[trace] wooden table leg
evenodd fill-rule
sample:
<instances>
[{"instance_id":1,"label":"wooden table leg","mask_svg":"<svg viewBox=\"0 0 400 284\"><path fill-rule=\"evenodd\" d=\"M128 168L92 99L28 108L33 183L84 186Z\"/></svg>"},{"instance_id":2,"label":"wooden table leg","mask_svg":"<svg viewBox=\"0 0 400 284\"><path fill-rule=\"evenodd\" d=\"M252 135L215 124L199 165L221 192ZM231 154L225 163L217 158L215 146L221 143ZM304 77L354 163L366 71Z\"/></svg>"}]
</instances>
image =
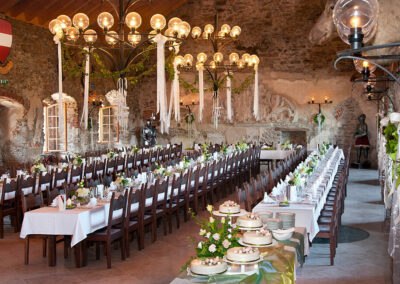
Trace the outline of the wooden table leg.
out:
<instances>
[{"instance_id":1,"label":"wooden table leg","mask_svg":"<svg viewBox=\"0 0 400 284\"><path fill-rule=\"evenodd\" d=\"M80 241L79 243L74 246L75 256L76 268L78 268L82 267L82 255L81 257L82 253L81 254L82 250L82 246Z\"/></svg>"},{"instance_id":2,"label":"wooden table leg","mask_svg":"<svg viewBox=\"0 0 400 284\"><path fill-rule=\"evenodd\" d=\"M49 266L56 266L56 236L50 235L48 238L48 262Z\"/></svg>"}]
</instances>

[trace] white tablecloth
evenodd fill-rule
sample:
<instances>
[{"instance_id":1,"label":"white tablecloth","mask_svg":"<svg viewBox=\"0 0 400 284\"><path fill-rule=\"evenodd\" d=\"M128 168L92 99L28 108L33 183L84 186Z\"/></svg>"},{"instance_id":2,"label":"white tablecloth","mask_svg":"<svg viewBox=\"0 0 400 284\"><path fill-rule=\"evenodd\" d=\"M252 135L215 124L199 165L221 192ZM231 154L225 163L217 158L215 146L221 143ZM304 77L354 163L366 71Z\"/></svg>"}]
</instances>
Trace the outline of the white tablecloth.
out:
<instances>
[{"instance_id":1,"label":"white tablecloth","mask_svg":"<svg viewBox=\"0 0 400 284\"><path fill-rule=\"evenodd\" d=\"M331 164L330 169L323 168L321 174L324 175L323 181L326 185L321 185L317 187L318 189L313 200L308 203L291 203L289 207L281 207L277 204L265 203L262 201L254 207L253 212L262 212L269 211L274 213L275 216L277 212L291 212L296 213L295 226L298 227L305 227L309 236L309 240L312 241L319 231L318 219L323 208L326 202L327 196L332 186L333 181L338 169L340 162L344 157L342 149L336 149L329 159L336 162Z\"/></svg>"},{"instance_id":2,"label":"white tablecloth","mask_svg":"<svg viewBox=\"0 0 400 284\"><path fill-rule=\"evenodd\" d=\"M92 209L77 208L70 210L61 211L57 208L49 207L45 207L25 213L20 235L21 238L24 238L28 235L32 234L51 235L72 235L71 247L83 240L87 237L87 235L107 225L109 209L109 203L105 203Z\"/></svg>"},{"instance_id":3,"label":"white tablecloth","mask_svg":"<svg viewBox=\"0 0 400 284\"><path fill-rule=\"evenodd\" d=\"M290 155L296 151L294 150L261 150L260 157L261 160L283 160L287 158Z\"/></svg>"}]
</instances>

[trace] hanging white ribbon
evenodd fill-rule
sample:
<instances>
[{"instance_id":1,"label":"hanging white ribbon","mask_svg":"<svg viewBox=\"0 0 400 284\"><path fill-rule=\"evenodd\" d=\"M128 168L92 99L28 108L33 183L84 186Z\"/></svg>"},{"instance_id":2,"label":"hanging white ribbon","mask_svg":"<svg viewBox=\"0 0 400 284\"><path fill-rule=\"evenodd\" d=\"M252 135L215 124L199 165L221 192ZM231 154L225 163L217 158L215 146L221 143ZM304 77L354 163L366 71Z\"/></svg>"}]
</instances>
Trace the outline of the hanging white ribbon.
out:
<instances>
[{"instance_id":1,"label":"hanging white ribbon","mask_svg":"<svg viewBox=\"0 0 400 284\"><path fill-rule=\"evenodd\" d=\"M58 91L59 117L59 131L60 137L63 137L64 133L64 109L63 94L62 73L62 54L61 43L58 37L54 36L56 44L57 42L58 48Z\"/></svg>"},{"instance_id":2,"label":"hanging white ribbon","mask_svg":"<svg viewBox=\"0 0 400 284\"><path fill-rule=\"evenodd\" d=\"M254 116L257 122L259 119L259 96L258 79L258 69L256 65L255 69L255 73L254 90L254 97L253 110Z\"/></svg>"},{"instance_id":3,"label":"hanging white ribbon","mask_svg":"<svg viewBox=\"0 0 400 284\"><path fill-rule=\"evenodd\" d=\"M176 121L180 121L181 120L180 111L180 99L179 101L180 96L179 79L179 74L180 74L177 67L177 65L174 61L174 77L172 85L172 87L174 98L174 107L175 119Z\"/></svg>"},{"instance_id":4,"label":"hanging white ribbon","mask_svg":"<svg viewBox=\"0 0 400 284\"><path fill-rule=\"evenodd\" d=\"M203 74L204 68L205 67L201 66L198 68L199 76L199 122L202 122L203 117L204 99L204 79Z\"/></svg>"},{"instance_id":5,"label":"hanging white ribbon","mask_svg":"<svg viewBox=\"0 0 400 284\"><path fill-rule=\"evenodd\" d=\"M127 79L125 78L119 78L117 82L118 92L119 94L117 103L118 107L118 116L119 122L123 129L127 130L128 126L129 108L130 107L127 107L126 99L127 95Z\"/></svg>"},{"instance_id":6,"label":"hanging white ribbon","mask_svg":"<svg viewBox=\"0 0 400 284\"><path fill-rule=\"evenodd\" d=\"M168 113L167 106L165 74L165 51L164 49L167 38L161 34L157 34L154 38L154 40L157 44L157 113L160 113L160 132L164 134L164 131L168 133L169 122L168 121Z\"/></svg>"},{"instance_id":7,"label":"hanging white ribbon","mask_svg":"<svg viewBox=\"0 0 400 284\"><path fill-rule=\"evenodd\" d=\"M84 89L84 103L82 115L81 120L81 125L83 120L85 126L83 127L88 130L88 114L89 114L88 110L89 90L89 85L90 61L89 48L85 47L84 50L87 52L85 56L85 70Z\"/></svg>"},{"instance_id":8,"label":"hanging white ribbon","mask_svg":"<svg viewBox=\"0 0 400 284\"><path fill-rule=\"evenodd\" d=\"M231 79L228 73L227 75L227 108L227 118L229 122L232 122L232 114L231 97Z\"/></svg>"}]
</instances>

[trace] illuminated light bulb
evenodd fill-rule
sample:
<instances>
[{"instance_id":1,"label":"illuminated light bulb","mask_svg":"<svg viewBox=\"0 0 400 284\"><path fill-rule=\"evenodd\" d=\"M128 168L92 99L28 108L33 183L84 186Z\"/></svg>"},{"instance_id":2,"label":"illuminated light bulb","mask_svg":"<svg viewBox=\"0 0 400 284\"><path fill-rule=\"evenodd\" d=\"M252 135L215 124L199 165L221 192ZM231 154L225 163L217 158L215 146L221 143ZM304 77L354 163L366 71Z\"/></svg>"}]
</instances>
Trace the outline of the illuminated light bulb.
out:
<instances>
[{"instance_id":1,"label":"illuminated light bulb","mask_svg":"<svg viewBox=\"0 0 400 284\"><path fill-rule=\"evenodd\" d=\"M212 34L214 32L214 28L213 25L209 24L207 24L204 29L205 33L208 35Z\"/></svg>"},{"instance_id":2,"label":"illuminated light bulb","mask_svg":"<svg viewBox=\"0 0 400 284\"><path fill-rule=\"evenodd\" d=\"M174 41L176 40L175 35L174 29L173 31L171 28L167 28L167 30L165 30L164 34L167 38L168 41Z\"/></svg>"},{"instance_id":3,"label":"illuminated light bulb","mask_svg":"<svg viewBox=\"0 0 400 284\"><path fill-rule=\"evenodd\" d=\"M114 31L110 31L105 35L105 39L107 43L113 46L114 45L118 42L118 34Z\"/></svg>"},{"instance_id":4,"label":"illuminated light bulb","mask_svg":"<svg viewBox=\"0 0 400 284\"><path fill-rule=\"evenodd\" d=\"M237 65L239 69L240 69L244 68L245 64L246 63L242 60L244 59L240 59L237 61Z\"/></svg>"},{"instance_id":5,"label":"illuminated light bulb","mask_svg":"<svg viewBox=\"0 0 400 284\"><path fill-rule=\"evenodd\" d=\"M84 31L84 40L88 43L94 43L97 39L97 35L96 31L95 31L91 29Z\"/></svg>"},{"instance_id":6,"label":"illuminated light bulb","mask_svg":"<svg viewBox=\"0 0 400 284\"><path fill-rule=\"evenodd\" d=\"M204 31L202 34L202 38L204 39L208 39L209 35Z\"/></svg>"},{"instance_id":7,"label":"illuminated light bulb","mask_svg":"<svg viewBox=\"0 0 400 284\"><path fill-rule=\"evenodd\" d=\"M235 26L231 29L230 36L233 38L235 38L239 36L241 32L241 28L239 26Z\"/></svg>"},{"instance_id":8,"label":"illuminated light bulb","mask_svg":"<svg viewBox=\"0 0 400 284\"><path fill-rule=\"evenodd\" d=\"M369 63L367 61L363 61L363 67L365 68L369 67Z\"/></svg>"},{"instance_id":9,"label":"illuminated light bulb","mask_svg":"<svg viewBox=\"0 0 400 284\"><path fill-rule=\"evenodd\" d=\"M200 53L197 55L197 59L200 63L204 64L205 63L207 59L207 55L204 53Z\"/></svg>"},{"instance_id":10,"label":"illuminated light bulb","mask_svg":"<svg viewBox=\"0 0 400 284\"><path fill-rule=\"evenodd\" d=\"M231 27L227 24L225 24L221 26L221 32L222 32L226 35L230 33L231 29Z\"/></svg>"},{"instance_id":11,"label":"illuminated light bulb","mask_svg":"<svg viewBox=\"0 0 400 284\"><path fill-rule=\"evenodd\" d=\"M311 100L312 102L313 104L315 100L315 99L313 96Z\"/></svg>"},{"instance_id":12,"label":"illuminated light bulb","mask_svg":"<svg viewBox=\"0 0 400 284\"><path fill-rule=\"evenodd\" d=\"M215 61L211 61L210 64L210 68L215 69L216 68L216 64Z\"/></svg>"},{"instance_id":13,"label":"illuminated light bulb","mask_svg":"<svg viewBox=\"0 0 400 284\"><path fill-rule=\"evenodd\" d=\"M79 30L77 28L73 27L69 27L66 32L67 39L71 41L76 41L79 37Z\"/></svg>"},{"instance_id":14,"label":"illuminated light bulb","mask_svg":"<svg viewBox=\"0 0 400 284\"><path fill-rule=\"evenodd\" d=\"M251 55L249 61L250 63L251 61L251 65L255 67L257 67L259 64L260 60L258 56L256 55Z\"/></svg>"},{"instance_id":15,"label":"illuminated light bulb","mask_svg":"<svg viewBox=\"0 0 400 284\"><path fill-rule=\"evenodd\" d=\"M179 32L179 36L182 37L187 37L189 35L191 27L190 27L189 23L188 23L184 21L182 21L180 25Z\"/></svg>"},{"instance_id":16,"label":"illuminated light bulb","mask_svg":"<svg viewBox=\"0 0 400 284\"><path fill-rule=\"evenodd\" d=\"M251 57L250 54L246 53L242 55L242 58L245 63L245 64L249 64L250 58Z\"/></svg>"},{"instance_id":17,"label":"illuminated light bulb","mask_svg":"<svg viewBox=\"0 0 400 284\"><path fill-rule=\"evenodd\" d=\"M138 13L134 12L131 12L127 14L125 18L125 24L131 29L135 29L139 28L142 22L142 18L141 17Z\"/></svg>"},{"instance_id":18,"label":"illuminated light bulb","mask_svg":"<svg viewBox=\"0 0 400 284\"><path fill-rule=\"evenodd\" d=\"M168 28L172 30L177 33L179 32L180 26L180 25L182 21L180 18L174 17L170 19L168 23Z\"/></svg>"},{"instance_id":19,"label":"illuminated light bulb","mask_svg":"<svg viewBox=\"0 0 400 284\"><path fill-rule=\"evenodd\" d=\"M328 103L328 97L326 95L324 99L325 103Z\"/></svg>"},{"instance_id":20,"label":"illuminated light bulb","mask_svg":"<svg viewBox=\"0 0 400 284\"><path fill-rule=\"evenodd\" d=\"M196 69L199 70L203 68L204 68L204 64L200 62L197 62L196 65Z\"/></svg>"},{"instance_id":21,"label":"illuminated light bulb","mask_svg":"<svg viewBox=\"0 0 400 284\"><path fill-rule=\"evenodd\" d=\"M152 16L150 20L150 24L153 29L157 31L164 29L166 25L166 20L164 16L160 14L156 14Z\"/></svg>"},{"instance_id":22,"label":"illuminated light bulb","mask_svg":"<svg viewBox=\"0 0 400 284\"><path fill-rule=\"evenodd\" d=\"M223 31L219 31L217 35L219 38L224 38L225 37L225 33Z\"/></svg>"},{"instance_id":23,"label":"illuminated light bulb","mask_svg":"<svg viewBox=\"0 0 400 284\"><path fill-rule=\"evenodd\" d=\"M99 14L97 18L97 22L100 28L105 29L109 29L113 26L114 22L114 19L111 13L107 12L103 12Z\"/></svg>"},{"instance_id":24,"label":"illuminated light bulb","mask_svg":"<svg viewBox=\"0 0 400 284\"><path fill-rule=\"evenodd\" d=\"M61 28L65 31L69 28L71 27L72 22L70 18L68 16L64 15L61 15L57 17L57 21L58 19L61 23Z\"/></svg>"},{"instance_id":25,"label":"illuminated light bulb","mask_svg":"<svg viewBox=\"0 0 400 284\"><path fill-rule=\"evenodd\" d=\"M54 20L50 21L49 25L49 29L52 34L56 34L61 32L59 31L62 31L62 23L61 21L57 19L52 19Z\"/></svg>"},{"instance_id":26,"label":"illuminated light bulb","mask_svg":"<svg viewBox=\"0 0 400 284\"><path fill-rule=\"evenodd\" d=\"M179 55L175 57L174 61L177 66L183 66L184 62L184 57L183 57L180 55Z\"/></svg>"},{"instance_id":27,"label":"illuminated light bulb","mask_svg":"<svg viewBox=\"0 0 400 284\"><path fill-rule=\"evenodd\" d=\"M239 59L239 55L236 53L234 52L229 55L229 60L231 64L233 64L237 63L237 62Z\"/></svg>"},{"instance_id":28,"label":"illuminated light bulb","mask_svg":"<svg viewBox=\"0 0 400 284\"><path fill-rule=\"evenodd\" d=\"M351 18L350 23L353 28L356 28L360 26L360 18L357 16L355 16Z\"/></svg>"},{"instance_id":29,"label":"illuminated light bulb","mask_svg":"<svg viewBox=\"0 0 400 284\"><path fill-rule=\"evenodd\" d=\"M192 37L196 39L197 38L201 36L202 32L201 28L197 26L195 26L194 28L193 26L192 33Z\"/></svg>"},{"instance_id":30,"label":"illuminated light bulb","mask_svg":"<svg viewBox=\"0 0 400 284\"><path fill-rule=\"evenodd\" d=\"M193 60L193 56L190 54L186 54L184 57L184 61L187 66L192 66Z\"/></svg>"},{"instance_id":31,"label":"illuminated light bulb","mask_svg":"<svg viewBox=\"0 0 400 284\"><path fill-rule=\"evenodd\" d=\"M220 52L218 52L214 54L213 58L216 63L218 63L222 62L223 58L223 54Z\"/></svg>"},{"instance_id":32,"label":"illuminated light bulb","mask_svg":"<svg viewBox=\"0 0 400 284\"><path fill-rule=\"evenodd\" d=\"M367 66L368 68L371 73L375 71L376 70L376 66L364 60L362 60L354 59L353 62L356 70L360 73L362 73Z\"/></svg>"},{"instance_id":33,"label":"illuminated light bulb","mask_svg":"<svg viewBox=\"0 0 400 284\"><path fill-rule=\"evenodd\" d=\"M74 16L72 22L75 27L81 30L85 30L89 25L89 19L87 15L83 13L79 13L75 15Z\"/></svg>"},{"instance_id":34,"label":"illuminated light bulb","mask_svg":"<svg viewBox=\"0 0 400 284\"><path fill-rule=\"evenodd\" d=\"M134 34L131 32L128 34L128 40L131 44L136 45L141 41L141 36L136 30Z\"/></svg>"}]
</instances>

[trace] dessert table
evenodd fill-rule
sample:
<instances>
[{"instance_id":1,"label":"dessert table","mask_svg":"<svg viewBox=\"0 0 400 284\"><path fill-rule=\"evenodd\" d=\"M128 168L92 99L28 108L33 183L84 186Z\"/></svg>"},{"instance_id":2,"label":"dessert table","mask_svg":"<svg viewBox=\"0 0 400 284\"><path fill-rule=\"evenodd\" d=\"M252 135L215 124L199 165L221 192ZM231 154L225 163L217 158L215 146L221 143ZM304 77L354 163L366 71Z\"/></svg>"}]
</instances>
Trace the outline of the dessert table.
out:
<instances>
[{"instance_id":1,"label":"dessert table","mask_svg":"<svg viewBox=\"0 0 400 284\"><path fill-rule=\"evenodd\" d=\"M194 276L186 271L181 272L170 284L201 283L270 283L295 283L296 269L301 267L304 262L304 258L309 252L306 229L297 226L294 235L287 241L278 242L276 246L263 248L259 248L261 255L263 255L264 259L259 265L258 273L251 275L240 274L232 275L227 272L213 276Z\"/></svg>"},{"instance_id":2,"label":"dessert table","mask_svg":"<svg viewBox=\"0 0 400 284\"><path fill-rule=\"evenodd\" d=\"M305 227L309 237L309 241L312 241L319 231L318 221L321 211L326 203L326 199L332 186L333 181L341 161L344 157L342 149L337 149L331 153L326 162L330 162L330 167L325 169L325 165L320 165L324 167L321 173L320 173L323 177L318 185L316 185L316 192L314 192L312 199L308 200L307 199L301 202L292 202L289 207L280 207L278 203L266 203L262 201L253 208L253 212L264 212L268 211L274 213L274 215L278 212L291 212L296 214L295 227Z\"/></svg>"}]
</instances>

